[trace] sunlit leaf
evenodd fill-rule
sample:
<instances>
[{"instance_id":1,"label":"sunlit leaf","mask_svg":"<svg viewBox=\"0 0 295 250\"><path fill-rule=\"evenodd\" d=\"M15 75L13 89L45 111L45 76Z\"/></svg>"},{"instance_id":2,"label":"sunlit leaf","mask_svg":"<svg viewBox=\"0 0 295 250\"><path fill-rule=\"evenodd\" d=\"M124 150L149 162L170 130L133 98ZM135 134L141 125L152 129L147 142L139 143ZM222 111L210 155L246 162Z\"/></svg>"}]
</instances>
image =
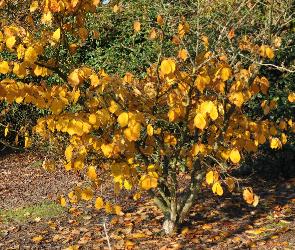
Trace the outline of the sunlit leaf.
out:
<instances>
[{"instance_id":1,"label":"sunlit leaf","mask_svg":"<svg viewBox=\"0 0 295 250\"><path fill-rule=\"evenodd\" d=\"M87 176L91 181L95 181L97 178L96 168L93 166L89 166L87 172Z\"/></svg>"},{"instance_id":2,"label":"sunlit leaf","mask_svg":"<svg viewBox=\"0 0 295 250\"><path fill-rule=\"evenodd\" d=\"M206 127L207 124L205 119L203 115L199 113L195 116L194 120L194 124L195 126L196 127L202 130Z\"/></svg>"},{"instance_id":3,"label":"sunlit leaf","mask_svg":"<svg viewBox=\"0 0 295 250\"><path fill-rule=\"evenodd\" d=\"M213 193L218 195L221 196L223 195L223 189L220 183L221 182L215 182L212 187L212 189Z\"/></svg>"},{"instance_id":4,"label":"sunlit leaf","mask_svg":"<svg viewBox=\"0 0 295 250\"><path fill-rule=\"evenodd\" d=\"M98 210L102 209L104 207L104 203L102 198L101 197L97 197L95 201L95 209Z\"/></svg>"},{"instance_id":5,"label":"sunlit leaf","mask_svg":"<svg viewBox=\"0 0 295 250\"><path fill-rule=\"evenodd\" d=\"M239 163L241 158L239 151L237 149L233 149L232 151L231 149L230 155L230 157L229 155L231 161L236 164L237 163Z\"/></svg>"},{"instance_id":6,"label":"sunlit leaf","mask_svg":"<svg viewBox=\"0 0 295 250\"><path fill-rule=\"evenodd\" d=\"M214 171L209 171L206 175L206 181L208 185L210 185L218 181L219 177L218 172Z\"/></svg>"},{"instance_id":7,"label":"sunlit leaf","mask_svg":"<svg viewBox=\"0 0 295 250\"><path fill-rule=\"evenodd\" d=\"M157 178L154 177L149 175L143 175L141 179L141 186L144 190L148 190L154 188L156 188L158 186L158 182Z\"/></svg>"},{"instance_id":8,"label":"sunlit leaf","mask_svg":"<svg viewBox=\"0 0 295 250\"><path fill-rule=\"evenodd\" d=\"M63 197L61 197L60 200L60 204L62 207L66 207L67 205L66 199Z\"/></svg>"},{"instance_id":9,"label":"sunlit leaf","mask_svg":"<svg viewBox=\"0 0 295 250\"><path fill-rule=\"evenodd\" d=\"M6 47L10 49L12 49L14 46L16 42L16 40L15 36L9 36L6 40Z\"/></svg>"},{"instance_id":10,"label":"sunlit leaf","mask_svg":"<svg viewBox=\"0 0 295 250\"><path fill-rule=\"evenodd\" d=\"M129 116L127 112L125 112L121 113L118 117L117 120L120 126L121 128L122 126L122 128L127 126L128 124Z\"/></svg>"},{"instance_id":11,"label":"sunlit leaf","mask_svg":"<svg viewBox=\"0 0 295 250\"><path fill-rule=\"evenodd\" d=\"M93 190L89 187L85 187L87 188L82 189L81 194L81 199L87 201L91 200L93 197Z\"/></svg>"},{"instance_id":12,"label":"sunlit leaf","mask_svg":"<svg viewBox=\"0 0 295 250\"><path fill-rule=\"evenodd\" d=\"M53 32L52 38L54 42L59 42L61 35L61 31L59 27L54 33Z\"/></svg>"},{"instance_id":13,"label":"sunlit leaf","mask_svg":"<svg viewBox=\"0 0 295 250\"><path fill-rule=\"evenodd\" d=\"M10 72L10 68L8 62L7 61L4 61L0 62L0 74L6 74Z\"/></svg>"},{"instance_id":14,"label":"sunlit leaf","mask_svg":"<svg viewBox=\"0 0 295 250\"><path fill-rule=\"evenodd\" d=\"M163 74L166 75L173 73L174 73L175 69L176 69L176 65L174 60L170 59L166 59L161 62L160 69Z\"/></svg>"}]
</instances>

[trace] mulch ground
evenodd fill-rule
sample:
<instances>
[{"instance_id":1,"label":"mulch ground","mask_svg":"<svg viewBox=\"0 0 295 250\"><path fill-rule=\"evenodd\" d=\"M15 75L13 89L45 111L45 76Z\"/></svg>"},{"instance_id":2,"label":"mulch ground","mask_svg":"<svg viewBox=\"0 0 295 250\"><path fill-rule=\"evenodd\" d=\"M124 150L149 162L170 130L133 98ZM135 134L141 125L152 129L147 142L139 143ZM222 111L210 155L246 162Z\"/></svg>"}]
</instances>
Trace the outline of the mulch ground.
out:
<instances>
[{"instance_id":1,"label":"mulch ground","mask_svg":"<svg viewBox=\"0 0 295 250\"><path fill-rule=\"evenodd\" d=\"M275 182L270 181L266 182L258 177L254 177L249 184L260 197L260 204L255 208L248 206L242 199L240 193L226 194L221 197L213 196L209 189L204 190L186 222L179 231L177 235L169 236L164 235L162 229L163 216L146 196L134 202L131 195L116 197L117 202L122 205L124 216L105 215L104 213L94 211L88 203L81 206L70 212L49 220L33 220L22 223L12 222L8 223L0 222L0 249L109 249L107 239L113 249L251 249L295 249L295 179L283 180ZM10 154L0 158L0 209L8 209L26 206L50 199L55 200L60 194L67 193L79 178L67 173L60 168L55 173L48 173L40 167L36 167L35 163L43 160L42 156L28 153ZM105 195L112 195L111 189L111 183L105 185L102 191Z\"/></svg>"}]
</instances>

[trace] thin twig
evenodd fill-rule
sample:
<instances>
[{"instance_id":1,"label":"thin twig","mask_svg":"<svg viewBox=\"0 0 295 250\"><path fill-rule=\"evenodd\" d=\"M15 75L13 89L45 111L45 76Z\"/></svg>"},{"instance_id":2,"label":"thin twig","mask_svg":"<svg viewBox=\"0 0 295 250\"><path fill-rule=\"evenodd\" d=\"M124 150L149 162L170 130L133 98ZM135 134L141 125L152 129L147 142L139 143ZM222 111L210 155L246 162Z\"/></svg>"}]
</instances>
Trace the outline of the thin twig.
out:
<instances>
[{"instance_id":1,"label":"thin twig","mask_svg":"<svg viewBox=\"0 0 295 250\"><path fill-rule=\"evenodd\" d=\"M103 224L104 230L106 237L108 245L109 250L112 250L109 237L106 226L106 219L104 219Z\"/></svg>"},{"instance_id":2,"label":"thin twig","mask_svg":"<svg viewBox=\"0 0 295 250\"><path fill-rule=\"evenodd\" d=\"M267 66L275 68L283 72L285 71L286 72L291 73L295 73L295 70L293 70L280 66L279 66L272 64L267 63L263 63L256 61L255 64L262 66ZM239 53L240 56L247 59L251 61L252 61L254 60L246 56L241 53Z\"/></svg>"}]
</instances>

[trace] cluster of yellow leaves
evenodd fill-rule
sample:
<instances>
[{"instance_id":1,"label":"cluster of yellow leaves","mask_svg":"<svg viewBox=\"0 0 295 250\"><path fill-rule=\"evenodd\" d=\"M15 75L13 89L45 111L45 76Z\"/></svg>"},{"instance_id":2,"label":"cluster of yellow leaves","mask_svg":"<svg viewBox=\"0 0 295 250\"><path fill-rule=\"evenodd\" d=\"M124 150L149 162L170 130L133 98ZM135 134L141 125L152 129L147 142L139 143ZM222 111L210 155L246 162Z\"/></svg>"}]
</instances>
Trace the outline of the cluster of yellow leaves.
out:
<instances>
[{"instance_id":1,"label":"cluster of yellow leaves","mask_svg":"<svg viewBox=\"0 0 295 250\"><path fill-rule=\"evenodd\" d=\"M241 38L239 42L239 48L243 51L248 51L259 55L262 57L267 58L271 60L275 57L275 54L273 48L270 46L263 44L260 46L257 45L252 42L248 36L245 36ZM277 38L274 42L275 47L279 47L280 45L280 39Z\"/></svg>"},{"instance_id":2,"label":"cluster of yellow leaves","mask_svg":"<svg viewBox=\"0 0 295 250\"><path fill-rule=\"evenodd\" d=\"M142 189L147 190L154 188L156 188L158 185L158 174L156 172L150 171L149 170L148 174L142 175L140 181L140 185Z\"/></svg>"},{"instance_id":3,"label":"cluster of yellow leaves","mask_svg":"<svg viewBox=\"0 0 295 250\"><path fill-rule=\"evenodd\" d=\"M218 195L221 196L223 195L223 189L219 180L219 176L218 172L214 171L209 171L206 175L206 181L208 185L214 184L212 186L212 191L213 193Z\"/></svg>"},{"instance_id":4,"label":"cluster of yellow leaves","mask_svg":"<svg viewBox=\"0 0 295 250\"><path fill-rule=\"evenodd\" d=\"M62 207L67 207L67 199L68 199L71 204L76 204L79 200L88 201L93 200L94 196L94 192L92 188L90 187L86 187L82 188L80 187L76 187L75 189L68 194L68 198L66 198L63 196L60 197L60 203ZM104 208L106 213L112 214L123 215L122 208L118 205L113 205L109 202L104 202L102 197L96 197L94 203L94 207L96 210L100 210Z\"/></svg>"},{"instance_id":5,"label":"cluster of yellow leaves","mask_svg":"<svg viewBox=\"0 0 295 250\"><path fill-rule=\"evenodd\" d=\"M212 171L212 170L206 173L206 182L208 185L212 185L212 192L217 195L222 196L224 191L223 190L219 176L219 173L216 171ZM233 178L232 177L228 177L226 178L225 178L224 182L226 185L229 191L231 192L234 190L235 186L235 182Z\"/></svg>"},{"instance_id":6,"label":"cluster of yellow leaves","mask_svg":"<svg viewBox=\"0 0 295 250\"><path fill-rule=\"evenodd\" d=\"M253 189L250 187L246 188L245 188L243 192L243 197L245 201L249 204L253 205L255 207L258 205L259 201L259 196L258 196L253 193Z\"/></svg>"},{"instance_id":7,"label":"cluster of yellow leaves","mask_svg":"<svg viewBox=\"0 0 295 250\"><path fill-rule=\"evenodd\" d=\"M293 122L280 121L279 130L275 124L267 121L253 122L243 114L242 107L246 102L259 93L268 95L269 83L265 77L257 77L249 87L249 80L253 75L253 68L232 70L224 55L221 60L215 59L209 50L209 38L202 35L202 41L207 51L194 59L190 57L189 52L182 47L178 52L177 58L164 58L159 65L152 65L147 71L147 76L143 79L136 79L131 73L127 73L122 79L116 76L111 77L102 70L97 72L87 67L72 68L65 80L68 86L45 87L43 83L39 85L22 83L14 80L5 79L0 82L1 101L32 104L42 109L49 109L53 114L40 119L33 131L47 138L58 132L68 133L70 142L65 151L65 170L83 171L93 186L98 184L97 168L93 166L84 167L89 152L94 152L109 163L108 167L113 175L116 194L123 188L130 190L135 185L139 185L143 191L157 188L161 172L150 166L144 167L142 162L137 162L135 155L140 154L149 159L155 153L162 155L173 156L173 150L182 142L177 133L157 124L161 123L179 126L178 121L188 128L184 136L194 138L189 149L181 149L181 155L186 158L189 168L196 158L211 155L222 161L230 161L234 164L240 163L242 152L256 152L259 145L269 142L271 148L277 149L287 142L287 135L282 132L290 128L294 130ZM5 46L8 51L16 54L18 60L11 62L4 60L0 62L0 74L14 73L18 78L25 78L31 74L42 77L52 74L50 70L58 65L53 59L45 64L38 62L48 45L53 46L62 42L66 32L72 32L80 41L69 45L70 52L74 54L80 44L85 42L91 31L85 27L85 16L83 12L93 12L100 1L96 0L51 0L32 2L30 7L33 23L41 16L41 22L45 28L40 33L39 39L22 27L6 26L0 34L1 48ZM92 186L78 188L68 195L69 203L75 203L79 200L91 201L95 194ZM269 60L274 58L273 48L263 45L259 47L250 45L245 38L240 45L241 49L252 50ZM213 193L222 196L223 190L218 172L211 171L206 174L206 182L211 185ZM173 36L172 42L177 45L181 45L191 28L184 18L178 26L177 34ZM153 40L161 36L161 29L165 23L164 16L158 15L156 19L159 30L153 27L148 37ZM95 208L120 213L120 209L104 202L99 196L95 202ZM74 21L57 27L54 21L56 14L61 15L75 15ZM264 101L261 106L266 114L277 105L275 101ZM244 193L245 200L253 205L257 199L248 188ZM65 110L68 105L77 103L82 106L80 111L74 114ZM47 160L42 164L46 170L53 171L55 167L53 162ZM182 67L188 58L198 65L193 69ZM224 181L230 191L234 190L234 180L227 177ZM133 27L135 34L142 30L140 21L134 21ZM30 146L31 140L26 132L25 137L25 147ZM115 13L121 11L121 7L116 5L112 8ZM294 102L294 92L287 97L290 102ZM61 204L66 206L67 198L61 197ZM228 35L231 40L234 36L233 29ZM6 137L9 130L7 126L4 132Z\"/></svg>"},{"instance_id":8,"label":"cluster of yellow leaves","mask_svg":"<svg viewBox=\"0 0 295 250\"><path fill-rule=\"evenodd\" d=\"M218 117L218 110L216 105L211 101L205 101L201 103L197 109L197 113L195 117L194 118L194 123L195 127L201 130L205 129L207 125L208 121L207 120L207 114L214 122Z\"/></svg>"}]
</instances>

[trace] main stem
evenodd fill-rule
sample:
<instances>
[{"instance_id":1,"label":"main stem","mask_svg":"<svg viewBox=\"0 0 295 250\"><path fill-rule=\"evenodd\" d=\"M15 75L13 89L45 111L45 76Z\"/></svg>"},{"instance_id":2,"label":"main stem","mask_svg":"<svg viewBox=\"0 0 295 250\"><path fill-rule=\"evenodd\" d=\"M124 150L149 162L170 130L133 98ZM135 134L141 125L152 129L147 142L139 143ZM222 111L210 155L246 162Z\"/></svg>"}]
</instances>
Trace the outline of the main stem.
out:
<instances>
[{"instance_id":1,"label":"main stem","mask_svg":"<svg viewBox=\"0 0 295 250\"><path fill-rule=\"evenodd\" d=\"M160 197L154 198L156 205L161 209L165 216L165 220L163 224L163 228L166 234L171 234L175 232L180 224L183 223L188 214L195 202L197 194L200 190L200 183L204 176L204 174L201 169L201 163L199 159L197 159L194 164L191 173L191 180L186 190L181 193L177 193L178 183L177 179L176 164L174 161L170 167L169 176L170 181L171 181L169 189L170 189L169 196L163 198L163 194L166 194L162 190L158 190L161 195ZM165 202L168 200L170 202ZM161 189L161 187L158 188Z\"/></svg>"}]
</instances>

